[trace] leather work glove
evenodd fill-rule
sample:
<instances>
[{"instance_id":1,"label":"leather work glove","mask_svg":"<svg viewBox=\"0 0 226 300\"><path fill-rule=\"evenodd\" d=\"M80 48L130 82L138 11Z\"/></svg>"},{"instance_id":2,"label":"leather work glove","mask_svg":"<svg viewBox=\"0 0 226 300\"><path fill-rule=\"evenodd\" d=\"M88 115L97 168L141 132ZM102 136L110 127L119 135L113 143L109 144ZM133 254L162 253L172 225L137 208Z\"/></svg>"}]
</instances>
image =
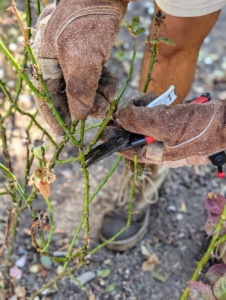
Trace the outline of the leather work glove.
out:
<instances>
[{"instance_id":1,"label":"leather work glove","mask_svg":"<svg viewBox=\"0 0 226 300\"><path fill-rule=\"evenodd\" d=\"M53 5L49 5L44 9L39 18L37 24L37 33L32 47L37 61L47 85L54 105L66 125L70 128L71 120L71 115L77 120L83 119L90 115L97 118L102 118L105 114L114 98L118 90L118 81L117 77L113 75L103 66L109 58L110 52L119 29L120 23L125 13L129 0L98 0L94 1L90 0L61 0L58 6ZM46 121L57 135L64 135L64 132L52 114L51 111L44 101L35 96L37 106ZM34 79L33 83L41 92L42 90L40 82Z\"/></svg>"},{"instance_id":2,"label":"leather work glove","mask_svg":"<svg viewBox=\"0 0 226 300\"><path fill-rule=\"evenodd\" d=\"M164 165L168 167L173 168L185 165L199 165L211 163L208 156L226 149L226 105L225 101L217 100L202 104L195 103L193 104L182 104L171 107L161 105L153 108L139 107L135 106L133 102L119 109L118 116L120 123L125 130L135 133L154 137L158 142L147 145L119 152L128 159L133 160L134 153L138 155L138 161L142 163L151 163L159 165ZM117 129L110 127L104 133L104 140L117 134ZM148 96L140 93L140 98Z\"/></svg>"}]
</instances>

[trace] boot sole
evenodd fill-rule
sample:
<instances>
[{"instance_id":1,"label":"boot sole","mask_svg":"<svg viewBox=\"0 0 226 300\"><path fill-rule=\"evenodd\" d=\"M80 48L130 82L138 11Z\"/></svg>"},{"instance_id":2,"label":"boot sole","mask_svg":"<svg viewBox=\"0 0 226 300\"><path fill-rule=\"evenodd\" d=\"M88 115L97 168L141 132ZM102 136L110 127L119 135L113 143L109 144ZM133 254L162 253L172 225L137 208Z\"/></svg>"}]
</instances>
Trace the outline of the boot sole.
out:
<instances>
[{"instance_id":1,"label":"boot sole","mask_svg":"<svg viewBox=\"0 0 226 300\"><path fill-rule=\"evenodd\" d=\"M133 236L130 238L123 240L119 241L115 241L107 243L107 244L104 246L110 250L115 251L124 251L128 249L133 248L137 243L137 242L143 238L147 231L148 226L150 217L150 207L149 207L146 212L144 222L142 226L138 232ZM103 242L107 242L107 239L99 232L98 236L102 243Z\"/></svg>"}]
</instances>

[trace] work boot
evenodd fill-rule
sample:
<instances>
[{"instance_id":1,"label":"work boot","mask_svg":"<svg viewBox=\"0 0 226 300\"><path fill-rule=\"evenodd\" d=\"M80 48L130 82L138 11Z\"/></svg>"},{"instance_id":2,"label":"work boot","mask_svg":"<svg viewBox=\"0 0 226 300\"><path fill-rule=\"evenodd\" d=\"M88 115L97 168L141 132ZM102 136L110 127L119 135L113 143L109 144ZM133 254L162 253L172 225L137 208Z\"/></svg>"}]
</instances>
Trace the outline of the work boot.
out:
<instances>
[{"instance_id":1,"label":"work boot","mask_svg":"<svg viewBox=\"0 0 226 300\"><path fill-rule=\"evenodd\" d=\"M141 176L138 177L133 204L133 210L132 219L130 227L126 230L113 241L107 244L106 247L111 250L118 251L123 251L136 245L139 240L143 238L147 230L149 222L150 208L151 204L156 203L159 197L158 191L165 180L168 170L167 168L162 166L151 165L145 167ZM104 215L102 226L99 232L99 237L102 242L107 241L120 231L127 224L128 212L128 203L133 181L133 175L128 166L125 165L123 171L121 184L116 205L114 209Z\"/></svg>"}]
</instances>

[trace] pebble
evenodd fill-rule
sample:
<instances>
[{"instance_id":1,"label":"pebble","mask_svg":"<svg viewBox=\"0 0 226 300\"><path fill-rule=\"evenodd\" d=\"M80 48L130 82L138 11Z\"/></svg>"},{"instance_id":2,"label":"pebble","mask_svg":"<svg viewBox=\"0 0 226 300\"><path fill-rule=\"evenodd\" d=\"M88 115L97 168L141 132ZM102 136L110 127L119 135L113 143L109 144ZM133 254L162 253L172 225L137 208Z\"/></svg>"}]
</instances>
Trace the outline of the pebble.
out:
<instances>
[{"instance_id":1,"label":"pebble","mask_svg":"<svg viewBox=\"0 0 226 300\"><path fill-rule=\"evenodd\" d=\"M21 268L23 268L25 265L26 261L26 257L24 256L20 257L16 262L16 265Z\"/></svg>"},{"instance_id":2,"label":"pebble","mask_svg":"<svg viewBox=\"0 0 226 300\"><path fill-rule=\"evenodd\" d=\"M168 211L166 212L174 212L178 209L173 205L169 205L166 210Z\"/></svg>"},{"instance_id":3,"label":"pebble","mask_svg":"<svg viewBox=\"0 0 226 300\"><path fill-rule=\"evenodd\" d=\"M77 277L77 280L79 280L81 285L84 285L96 277L96 274L93 272L89 271L87 272L86 272L82 274Z\"/></svg>"}]
</instances>

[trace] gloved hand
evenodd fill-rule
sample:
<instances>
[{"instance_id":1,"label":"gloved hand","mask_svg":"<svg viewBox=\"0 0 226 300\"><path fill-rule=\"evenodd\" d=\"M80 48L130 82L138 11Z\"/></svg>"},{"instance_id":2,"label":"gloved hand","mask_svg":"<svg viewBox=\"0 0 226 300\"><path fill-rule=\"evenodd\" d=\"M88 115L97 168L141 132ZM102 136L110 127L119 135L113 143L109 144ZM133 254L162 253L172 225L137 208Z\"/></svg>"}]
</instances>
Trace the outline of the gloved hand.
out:
<instances>
[{"instance_id":1,"label":"gloved hand","mask_svg":"<svg viewBox=\"0 0 226 300\"><path fill-rule=\"evenodd\" d=\"M135 133L154 137L158 142L148 145L122 151L120 153L129 159L133 160L133 155L137 153L139 162L146 163L153 163L159 165L164 165L172 168L187 165L200 165L210 163L208 156L226 149L226 105L225 101L218 100L203 104L183 104L170 107L162 105L153 108L139 107L135 106L132 101L125 107L119 108L118 116L120 123L125 130ZM104 134L105 141L110 136L117 134L116 130L112 128L108 128Z\"/></svg>"},{"instance_id":2,"label":"gloved hand","mask_svg":"<svg viewBox=\"0 0 226 300\"><path fill-rule=\"evenodd\" d=\"M40 16L37 23L37 33L32 47L36 58L48 87L53 103L64 122L69 128L71 123L71 115L76 119L83 119L89 115L98 118L103 117L109 108L109 102L113 101L118 89L118 79L113 75L103 66L108 59L113 43L118 31L120 23L126 11L128 0L98 0L94 1L88 0L61 0L58 6L52 5L47 6L43 11ZM41 113L56 135L64 135L64 132L52 114L50 110L44 101L35 96L36 103ZM34 79L34 84L41 92L42 90L40 82Z\"/></svg>"}]
</instances>

